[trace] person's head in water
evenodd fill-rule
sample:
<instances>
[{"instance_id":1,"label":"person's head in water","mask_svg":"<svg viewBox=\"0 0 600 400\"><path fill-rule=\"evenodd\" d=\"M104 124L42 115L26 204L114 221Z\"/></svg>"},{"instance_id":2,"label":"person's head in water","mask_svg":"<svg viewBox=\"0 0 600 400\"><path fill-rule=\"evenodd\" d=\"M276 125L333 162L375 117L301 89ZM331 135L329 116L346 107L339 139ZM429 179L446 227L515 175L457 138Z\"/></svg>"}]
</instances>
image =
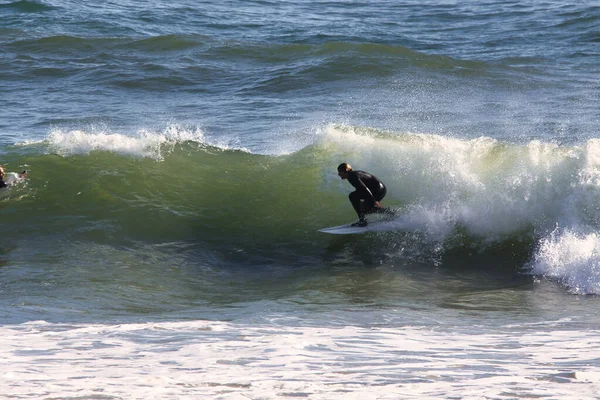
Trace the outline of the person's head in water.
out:
<instances>
[{"instance_id":1,"label":"person's head in water","mask_svg":"<svg viewBox=\"0 0 600 400\"><path fill-rule=\"evenodd\" d=\"M0 164L0 180L3 180L5 176L5 172L3 167Z\"/></svg>"},{"instance_id":2,"label":"person's head in water","mask_svg":"<svg viewBox=\"0 0 600 400\"><path fill-rule=\"evenodd\" d=\"M352 167L347 163L342 163L337 167L338 175L342 180L347 179L348 175L349 172L352 171Z\"/></svg>"}]
</instances>

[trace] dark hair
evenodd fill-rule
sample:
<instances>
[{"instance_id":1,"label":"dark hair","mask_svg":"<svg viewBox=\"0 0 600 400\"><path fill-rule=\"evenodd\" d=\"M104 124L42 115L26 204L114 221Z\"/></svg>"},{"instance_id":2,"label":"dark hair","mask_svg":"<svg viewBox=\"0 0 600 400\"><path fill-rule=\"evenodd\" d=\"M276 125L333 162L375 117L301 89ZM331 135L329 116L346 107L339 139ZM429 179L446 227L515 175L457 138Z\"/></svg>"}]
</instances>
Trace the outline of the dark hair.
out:
<instances>
[{"instance_id":1,"label":"dark hair","mask_svg":"<svg viewBox=\"0 0 600 400\"><path fill-rule=\"evenodd\" d=\"M337 168L338 172L341 171L348 172L352 170L352 167L347 163L341 163Z\"/></svg>"}]
</instances>

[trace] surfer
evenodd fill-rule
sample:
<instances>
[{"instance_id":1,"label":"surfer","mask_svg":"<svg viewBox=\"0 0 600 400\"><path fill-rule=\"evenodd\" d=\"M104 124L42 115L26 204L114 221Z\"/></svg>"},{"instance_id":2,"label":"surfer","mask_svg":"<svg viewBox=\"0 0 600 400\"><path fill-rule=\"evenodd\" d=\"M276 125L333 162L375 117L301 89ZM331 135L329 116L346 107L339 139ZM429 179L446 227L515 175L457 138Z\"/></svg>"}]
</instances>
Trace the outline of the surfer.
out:
<instances>
[{"instance_id":1,"label":"surfer","mask_svg":"<svg viewBox=\"0 0 600 400\"><path fill-rule=\"evenodd\" d=\"M5 172L2 166L0 164L0 188L4 188L8 186L4 179L5 179Z\"/></svg>"},{"instance_id":2,"label":"surfer","mask_svg":"<svg viewBox=\"0 0 600 400\"><path fill-rule=\"evenodd\" d=\"M380 180L368 172L358 170L354 171L348 163L342 163L337 167L338 175L342 180L346 180L357 189L349 194L350 201L359 217L359 221L350 225L361 227L367 226L366 214L377 213L392 213L379 203L386 194L386 187Z\"/></svg>"},{"instance_id":3,"label":"surfer","mask_svg":"<svg viewBox=\"0 0 600 400\"><path fill-rule=\"evenodd\" d=\"M25 170L20 174L13 173L9 173L8 179L6 176L4 168L0 164L0 188L5 188L12 184L14 184L15 180L17 180L22 179L27 177L27 171Z\"/></svg>"}]
</instances>

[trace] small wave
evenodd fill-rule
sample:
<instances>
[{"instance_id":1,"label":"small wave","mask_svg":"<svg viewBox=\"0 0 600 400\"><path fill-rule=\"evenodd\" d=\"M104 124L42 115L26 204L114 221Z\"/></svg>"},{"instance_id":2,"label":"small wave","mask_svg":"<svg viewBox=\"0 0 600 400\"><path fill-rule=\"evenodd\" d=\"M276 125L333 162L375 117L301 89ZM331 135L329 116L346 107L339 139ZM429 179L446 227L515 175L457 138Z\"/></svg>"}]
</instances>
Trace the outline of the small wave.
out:
<instances>
[{"instance_id":1,"label":"small wave","mask_svg":"<svg viewBox=\"0 0 600 400\"><path fill-rule=\"evenodd\" d=\"M43 37L22 39L14 41L11 46L16 49L35 49L62 50L66 49L82 51L100 52L101 51L119 51L126 50L128 55L136 51L158 53L168 51L183 51L204 45L210 39L200 35L163 35L140 38L91 37L81 37L70 35L55 35Z\"/></svg>"},{"instance_id":2,"label":"small wave","mask_svg":"<svg viewBox=\"0 0 600 400\"><path fill-rule=\"evenodd\" d=\"M173 51L178 51L192 49L196 47L204 45L207 37L200 35L178 35L172 34L170 35L164 35L145 38L131 42L128 42L125 46L129 51L136 49L154 52Z\"/></svg>"},{"instance_id":3,"label":"small wave","mask_svg":"<svg viewBox=\"0 0 600 400\"><path fill-rule=\"evenodd\" d=\"M30 13L34 13L47 11L55 9L54 7L47 5L43 3L24 0L20 0L22 1L18 1L4 4L0 4L0 8L6 8L15 10L21 12Z\"/></svg>"},{"instance_id":4,"label":"small wave","mask_svg":"<svg viewBox=\"0 0 600 400\"><path fill-rule=\"evenodd\" d=\"M296 61L300 67L309 68L343 68L348 73L361 73L381 69L385 71L396 69L402 64L411 65L432 69L451 69L456 67L474 69L486 68L486 64L479 61L460 60L445 56L428 54L397 45L374 43L338 42L333 41L319 44L270 44L238 43L226 42L218 46L214 46L214 52L218 54L270 62L289 62ZM319 62L307 62L308 58ZM367 63L369 68L365 70Z\"/></svg>"},{"instance_id":5,"label":"small wave","mask_svg":"<svg viewBox=\"0 0 600 400\"><path fill-rule=\"evenodd\" d=\"M95 53L100 52L119 43L126 41L126 39L106 38L85 38L68 35L57 35L31 39L16 40L6 46L16 51L24 51L41 52L45 51L54 52L59 52L66 51L70 52Z\"/></svg>"},{"instance_id":6,"label":"small wave","mask_svg":"<svg viewBox=\"0 0 600 400\"><path fill-rule=\"evenodd\" d=\"M175 144L188 141L203 143L204 135L200 129L187 129L175 126L170 126L161 132L152 132L145 130L140 130L133 136L117 133L101 131L97 132L88 132L81 130L73 130L65 131L61 129L54 129L46 139L51 152L64 156L80 154L88 154L93 151L107 151L137 157L146 157L158 160L163 159L163 153Z\"/></svg>"},{"instance_id":7,"label":"small wave","mask_svg":"<svg viewBox=\"0 0 600 400\"><path fill-rule=\"evenodd\" d=\"M164 75L156 77L144 77L136 79L115 79L114 85L129 89L135 89L161 92L163 91L173 90L173 88L185 88L194 87L195 82L180 76L175 72L170 75L163 71Z\"/></svg>"},{"instance_id":8,"label":"small wave","mask_svg":"<svg viewBox=\"0 0 600 400\"><path fill-rule=\"evenodd\" d=\"M590 10L583 11L564 15L565 19L556 25L557 28L584 31L591 28L597 28L598 24L600 20L600 13L594 13Z\"/></svg>"},{"instance_id":9,"label":"small wave","mask_svg":"<svg viewBox=\"0 0 600 400\"><path fill-rule=\"evenodd\" d=\"M191 128L178 125L169 125L161 131L152 131L144 129L139 130L133 135L129 135L93 128L89 131L76 129L72 130L54 129L44 141L48 146L50 152L65 156L88 154L95 151L103 151L141 158L150 158L158 161L163 160L165 155L171 152L176 144L191 142L204 146L209 146L224 150L236 150L250 152L245 148L236 146L226 140L207 138L202 130L196 127Z\"/></svg>"}]
</instances>

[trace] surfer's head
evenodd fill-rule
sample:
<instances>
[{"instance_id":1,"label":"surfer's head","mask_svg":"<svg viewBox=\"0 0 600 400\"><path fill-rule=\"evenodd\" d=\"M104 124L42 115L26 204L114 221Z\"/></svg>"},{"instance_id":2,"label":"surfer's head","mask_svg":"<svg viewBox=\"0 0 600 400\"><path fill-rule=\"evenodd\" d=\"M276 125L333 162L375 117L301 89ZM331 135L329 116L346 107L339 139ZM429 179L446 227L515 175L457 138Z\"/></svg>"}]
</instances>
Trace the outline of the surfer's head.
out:
<instances>
[{"instance_id":1,"label":"surfer's head","mask_svg":"<svg viewBox=\"0 0 600 400\"><path fill-rule=\"evenodd\" d=\"M352 171L352 167L347 163L342 163L337 167L338 175L342 180L345 179L347 179L348 175L348 172Z\"/></svg>"},{"instance_id":2,"label":"surfer's head","mask_svg":"<svg viewBox=\"0 0 600 400\"><path fill-rule=\"evenodd\" d=\"M3 179L5 175L5 172L2 166L0 164L0 179Z\"/></svg>"}]
</instances>

